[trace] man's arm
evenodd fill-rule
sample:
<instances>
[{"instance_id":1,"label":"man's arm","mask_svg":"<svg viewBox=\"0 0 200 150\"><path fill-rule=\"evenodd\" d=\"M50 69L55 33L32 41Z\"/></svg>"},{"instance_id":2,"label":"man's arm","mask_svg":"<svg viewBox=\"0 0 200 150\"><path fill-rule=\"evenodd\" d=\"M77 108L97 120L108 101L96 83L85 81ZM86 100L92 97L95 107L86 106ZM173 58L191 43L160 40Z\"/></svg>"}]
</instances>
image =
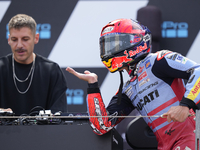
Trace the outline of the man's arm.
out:
<instances>
[{"instance_id":1,"label":"man's arm","mask_svg":"<svg viewBox=\"0 0 200 150\"><path fill-rule=\"evenodd\" d=\"M161 51L157 53L159 57L161 52L163 57L161 57L157 58L154 67L152 71L153 73L158 75L159 78L164 79L165 79L168 84L170 84L166 78L179 78L184 79L188 81L186 84L185 88L186 90L184 96L180 102L180 104L181 105L172 107L163 115L167 116L168 123L169 122L173 121L184 122L189 115L190 114L189 110L192 108L193 110L198 109L196 103L198 103L200 97L199 93L195 88L198 83L197 81L200 80L199 78L200 74L200 65L179 54L175 52L171 52L163 53L166 51ZM191 91L195 91L195 95L191 94L193 92Z\"/></svg>"},{"instance_id":2,"label":"man's arm","mask_svg":"<svg viewBox=\"0 0 200 150\"><path fill-rule=\"evenodd\" d=\"M79 73L72 69L73 68L68 67L66 70L70 73L71 73L80 79L81 79L88 82L88 86L87 93L88 93L87 98L87 103L89 115L95 117L90 117L90 120L91 126L93 130L96 134L101 135L106 133L110 130L124 118L115 118L115 116L124 116L130 114L130 113L134 108L130 100L126 95L122 95L122 99L123 99L120 105L117 104L118 95L113 96L113 97L110 102L108 107L106 109L103 102L99 87L98 86L98 76L95 74L85 70L84 74ZM97 117L94 116L99 116ZM105 116L110 116L108 117Z\"/></svg>"},{"instance_id":3,"label":"man's arm","mask_svg":"<svg viewBox=\"0 0 200 150\"><path fill-rule=\"evenodd\" d=\"M106 117L100 117L103 116L108 116L106 109L101 96L100 91L98 87L98 76L94 73L88 72L90 71L85 71L84 74L76 72L75 70L69 67L65 70L67 71L80 79L88 82L88 86L89 86L88 90L87 101L88 108L88 112L90 116L99 116L97 117L90 117L91 126L94 132L99 135L105 134L107 132L111 129L112 129L112 126L110 121L107 120L110 118Z\"/></svg>"}]
</instances>

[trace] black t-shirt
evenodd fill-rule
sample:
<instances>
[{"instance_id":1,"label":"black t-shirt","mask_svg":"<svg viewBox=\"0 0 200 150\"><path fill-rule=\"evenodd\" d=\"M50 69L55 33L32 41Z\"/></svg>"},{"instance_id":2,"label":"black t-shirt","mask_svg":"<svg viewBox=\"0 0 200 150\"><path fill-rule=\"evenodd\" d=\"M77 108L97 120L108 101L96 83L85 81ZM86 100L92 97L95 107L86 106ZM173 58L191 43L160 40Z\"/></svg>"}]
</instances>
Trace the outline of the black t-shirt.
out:
<instances>
[{"instance_id":1,"label":"black t-shirt","mask_svg":"<svg viewBox=\"0 0 200 150\"><path fill-rule=\"evenodd\" d=\"M46 110L50 110L54 113L59 111L66 112L67 105L66 102L66 88L67 90L66 80L60 67L55 63L37 54L35 60L35 65L33 77L31 82L31 74L28 80L22 83L16 80L17 87L15 86L13 76L12 58L12 54L7 55L7 56L0 58L0 108L11 108L16 115L27 114L28 116L30 112L34 107L39 106ZM20 80L24 80L28 75L32 66L32 63L27 65L21 64L14 62L16 75ZM20 94L17 89L18 88L22 93L27 89L30 82L31 84L29 90L24 94Z\"/></svg>"}]
</instances>

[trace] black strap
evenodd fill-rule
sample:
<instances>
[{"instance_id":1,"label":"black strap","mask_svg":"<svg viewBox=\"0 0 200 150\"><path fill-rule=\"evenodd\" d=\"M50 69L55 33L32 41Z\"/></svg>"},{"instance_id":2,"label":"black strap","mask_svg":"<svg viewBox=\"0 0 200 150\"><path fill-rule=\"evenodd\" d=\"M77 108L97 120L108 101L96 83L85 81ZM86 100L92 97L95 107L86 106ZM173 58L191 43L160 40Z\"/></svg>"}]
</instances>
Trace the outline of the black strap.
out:
<instances>
[{"instance_id":1,"label":"black strap","mask_svg":"<svg viewBox=\"0 0 200 150\"><path fill-rule=\"evenodd\" d=\"M118 95L118 101L117 102L119 106L121 103L122 92L123 84L123 77L122 72L124 71L119 71L120 75L120 83Z\"/></svg>"}]
</instances>

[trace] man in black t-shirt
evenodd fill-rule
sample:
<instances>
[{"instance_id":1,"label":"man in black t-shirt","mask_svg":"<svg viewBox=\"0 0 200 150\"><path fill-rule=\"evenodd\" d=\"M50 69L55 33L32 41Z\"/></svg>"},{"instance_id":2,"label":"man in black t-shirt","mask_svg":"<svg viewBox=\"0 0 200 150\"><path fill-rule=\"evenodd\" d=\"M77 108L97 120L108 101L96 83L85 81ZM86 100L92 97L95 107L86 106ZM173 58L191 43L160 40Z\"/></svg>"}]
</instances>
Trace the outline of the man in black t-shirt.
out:
<instances>
[{"instance_id":1,"label":"man in black t-shirt","mask_svg":"<svg viewBox=\"0 0 200 150\"><path fill-rule=\"evenodd\" d=\"M67 90L66 80L60 68L56 63L49 60L39 55L34 53L34 45L38 43L39 39L39 35L36 31L36 24L35 20L31 17L27 15L23 14L18 14L11 19L8 25L10 34L8 40L8 44L11 46L12 54L0 58L0 108L4 111L12 110L16 115L29 114L32 109L39 107L46 110L50 110L54 113L59 111L66 112L66 88Z\"/></svg>"}]
</instances>

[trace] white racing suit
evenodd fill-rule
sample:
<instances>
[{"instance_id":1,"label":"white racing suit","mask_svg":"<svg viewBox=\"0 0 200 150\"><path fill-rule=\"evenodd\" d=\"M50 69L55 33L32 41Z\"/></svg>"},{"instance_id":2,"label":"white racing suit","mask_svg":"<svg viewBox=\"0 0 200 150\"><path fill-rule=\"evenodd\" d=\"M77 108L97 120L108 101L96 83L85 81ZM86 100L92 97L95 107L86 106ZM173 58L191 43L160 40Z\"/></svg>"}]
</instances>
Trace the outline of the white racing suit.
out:
<instances>
[{"instance_id":1,"label":"white racing suit","mask_svg":"<svg viewBox=\"0 0 200 150\"><path fill-rule=\"evenodd\" d=\"M167 112L171 107L180 105L190 107L190 114L194 114L195 109L198 109L196 104L200 101L200 65L177 53L165 50L155 53L151 53L142 60L137 67L137 75L126 82L123 88L121 103L117 104L118 93L111 100L107 108L105 108L98 86L98 83L90 84L89 85L87 98L88 112L90 116L106 116L110 115L117 116L124 116L129 115L132 110L136 108L142 116L146 116L161 115ZM182 123L178 122L172 122L168 123L166 118L156 118L154 117L144 118L145 121L155 134L158 142L158 149L167 150L195 150L195 125L194 116L187 118L185 122ZM107 132L120 122L123 118L94 117L90 117L90 121L94 132L101 135ZM188 82L185 85L183 79Z\"/></svg>"}]
</instances>

